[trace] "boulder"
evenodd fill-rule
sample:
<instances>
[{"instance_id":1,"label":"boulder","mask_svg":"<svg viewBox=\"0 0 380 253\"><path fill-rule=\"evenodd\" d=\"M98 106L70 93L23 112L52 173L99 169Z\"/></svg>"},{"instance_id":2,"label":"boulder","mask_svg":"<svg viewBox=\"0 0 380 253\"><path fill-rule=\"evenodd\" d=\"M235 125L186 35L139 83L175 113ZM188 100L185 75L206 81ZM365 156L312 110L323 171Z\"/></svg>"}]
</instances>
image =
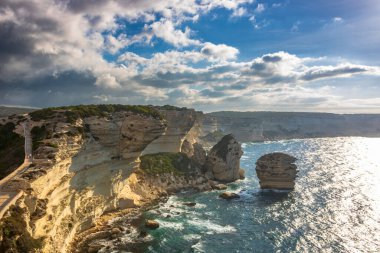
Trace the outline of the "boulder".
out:
<instances>
[{"instance_id":1,"label":"boulder","mask_svg":"<svg viewBox=\"0 0 380 253\"><path fill-rule=\"evenodd\" d=\"M146 220L145 223L145 227L152 229L157 229L159 227L159 223L157 221L153 220Z\"/></svg>"},{"instance_id":2,"label":"boulder","mask_svg":"<svg viewBox=\"0 0 380 253\"><path fill-rule=\"evenodd\" d=\"M260 187L263 189L279 189L290 190L294 189L295 184L295 180L297 172L297 168L295 164L296 158L292 156L282 153L273 153L267 154L259 158L256 163L256 172L258 177L260 181Z\"/></svg>"},{"instance_id":3,"label":"boulder","mask_svg":"<svg viewBox=\"0 0 380 253\"><path fill-rule=\"evenodd\" d=\"M240 196L238 194L230 192L223 192L223 193L219 195L219 197L224 199L229 200L233 199L240 198Z\"/></svg>"},{"instance_id":4,"label":"boulder","mask_svg":"<svg viewBox=\"0 0 380 253\"><path fill-rule=\"evenodd\" d=\"M209 176L218 181L225 182L232 182L240 178L239 174L240 166L240 159L243 153L241 146L236 140L233 135L230 134L223 137L210 151L206 159L205 168L208 172Z\"/></svg>"},{"instance_id":5,"label":"boulder","mask_svg":"<svg viewBox=\"0 0 380 253\"><path fill-rule=\"evenodd\" d=\"M219 190L226 190L227 188L228 187L224 184L215 184L213 187L214 189Z\"/></svg>"}]
</instances>

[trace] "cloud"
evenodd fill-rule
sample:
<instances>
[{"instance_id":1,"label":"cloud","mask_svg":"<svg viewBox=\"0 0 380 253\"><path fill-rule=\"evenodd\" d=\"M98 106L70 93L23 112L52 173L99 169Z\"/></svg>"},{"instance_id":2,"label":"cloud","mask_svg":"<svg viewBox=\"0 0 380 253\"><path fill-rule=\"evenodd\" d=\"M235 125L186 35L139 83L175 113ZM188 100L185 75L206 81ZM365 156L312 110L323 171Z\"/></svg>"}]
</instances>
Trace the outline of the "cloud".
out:
<instances>
[{"instance_id":1,"label":"cloud","mask_svg":"<svg viewBox=\"0 0 380 253\"><path fill-rule=\"evenodd\" d=\"M164 19L157 22L155 22L150 26L154 35L158 38L160 38L169 43L177 47L180 47L194 45L199 45L200 41L199 40L195 40L190 38L191 33L190 28L186 27L184 32L180 30L176 29L175 28L173 22L169 20Z\"/></svg>"},{"instance_id":2,"label":"cloud","mask_svg":"<svg viewBox=\"0 0 380 253\"><path fill-rule=\"evenodd\" d=\"M241 17L247 15L248 13L247 9L242 7L238 7L240 8L235 9L232 14L232 17Z\"/></svg>"},{"instance_id":3,"label":"cloud","mask_svg":"<svg viewBox=\"0 0 380 253\"><path fill-rule=\"evenodd\" d=\"M265 7L264 4L260 3L259 2L255 10L255 13L261 13L265 11Z\"/></svg>"},{"instance_id":4,"label":"cloud","mask_svg":"<svg viewBox=\"0 0 380 253\"><path fill-rule=\"evenodd\" d=\"M335 23L341 23L345 20L341 17L335 17L331 20Z\"/></svg>"},{"instance_id":5,"label":"cloud","mask_svg":"<svg viewBox=\"0 0 380 253\"><path fill-rule=\"evenodd\" d=\"M366 66L354 65L341 65L337 66L324 66L312 67L307 70L302 76L301 79L309 81L324 78L334 77L349 76L353 74L364 73L370 71L370 68Z\"/></svg>"},{"instance_id":6,"label":"cloud","mask_svg":"<svg viewBox=\"0 0 380 253\"><path fill-rule=\"evenodd\" d=\"M120 85L115 77L109 74L102 74L101 76L97 77L95 84L95 85L104 87L113 88L119 88L120 86Z\"/></svg>"},{"instance_id":7,"label":"cloud","mask_svg":"<svg viewBox=\"0 0 380 253\"><path fill-rule=\"evenodd\" d=\"M261 3L255 4L257 10L249 12L253 0L205 0L109 1L91 0L87 1L59 0L54 1L44 0L1 0L0 6L0 103L40 106L106 102L113 103L149 103L153 104L168 103L187 106L195 106L200 105L207 109L220 107L222 102L229 107L264 106L268 109L280 109L287 103L293 102L306 107L332 104L340 98L329 95L331 91L323 89L321 82L336 82L354 76L370 76L376 78L380 75L379 67L354 64L348 61L301 57L287 52L276 52L251 59L239 60L239 49L227 44L206 41L190 28L193 23L201 20L201 16L221 8L226 9L233 16L250 16L250 20L258 29L267 25L269 21L256 22L254 15L259 16L267 7ZM160 48L158 53L154 47L157 43Z\"/></svg>"},{"instance_id":8,"label":"cloud","mask_svg":"<svg viewBox=\"0 0 380 253\"><path fill-rule=\"evenodd\" d=\"M233 47L222 44L216 45L209 42L205 43L201 50L201 53L206 56L213 60L219 59L223 60L227 60L236 59L237 55L239 54L239 50Z\"/></svg>"}]
</instances>

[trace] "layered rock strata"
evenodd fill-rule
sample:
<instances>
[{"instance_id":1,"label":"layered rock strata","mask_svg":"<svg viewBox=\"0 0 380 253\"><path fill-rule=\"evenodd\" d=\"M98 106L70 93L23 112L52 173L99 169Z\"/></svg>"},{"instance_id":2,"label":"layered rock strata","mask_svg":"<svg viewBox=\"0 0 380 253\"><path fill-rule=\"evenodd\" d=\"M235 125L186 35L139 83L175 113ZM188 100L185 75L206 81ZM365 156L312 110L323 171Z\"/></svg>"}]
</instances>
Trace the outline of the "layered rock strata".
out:
<instances>
[{"instance_id":1,"label":"layered rock strata","mask_svg":"<svg viewBox=\"0 0 380 253\"><path fill-rule=\"evenodd\" d=\"M281 189L290 190L294 189L296 176L297 172L297 168L295 164L296 158L292 156L282 153L272 153L261 156L257 161L256 164L256 172L258 177L260 181L260 187L263 189Z\"/></svg>"},{"instance_id":2,"label":"layered rock strata","mask_svg":"<svg viewBox=\"0 0 380 253\"><path fill-rule=\"evenodd\" d=\"M239 173L240 167L240 159L243 153L241 146L236 140L233 135L230 134L223 137L209 152L205 163L205 167L209 174L211 178L223 182L232 182L240 178L243 172Z\"/></svg>"},{"instance_id":3,"label":"layered rock strata","mask_svg":"<svg viewBox=\"0 0 380 253\"><path fill-rule=\"evenodd\" d=\"M189 167L192 173L188 174L162 172L159 176L140 170L140 157L147 149L150 154L155 147L157 152L167 149L173 152L179 152L183 141L194 123L195 110L173 109L166 113L157 114L157 109L146 107L128 107L124 110L117 107L109 109L108 105L102 106L84 106L72 109L63 108L38 112L29 118L32 131L34 162L29 168L4 185L2 190L14 191L21 190L25 192L23 197L18 200L17 209L12 209L1 222L12 235L12 240L0 246L20 245L26 252L36 247L33 240L37 241L41 252L67 252L75 235L95 226L98 218L108 212L141 206L162 195L177 191L185 187L197 187L202 190L207 188L208 179L202 176L201 166ZM12 217L15 211L23 215L17 215L21 220L17 224ZM156 140L163 137L167 138L150 146ZM16 131L21 132L22 128L16 126ZM105 107L107 112L97 111ZM24 224L19 228L18 224Z\"/></svg>"}]
</instances>

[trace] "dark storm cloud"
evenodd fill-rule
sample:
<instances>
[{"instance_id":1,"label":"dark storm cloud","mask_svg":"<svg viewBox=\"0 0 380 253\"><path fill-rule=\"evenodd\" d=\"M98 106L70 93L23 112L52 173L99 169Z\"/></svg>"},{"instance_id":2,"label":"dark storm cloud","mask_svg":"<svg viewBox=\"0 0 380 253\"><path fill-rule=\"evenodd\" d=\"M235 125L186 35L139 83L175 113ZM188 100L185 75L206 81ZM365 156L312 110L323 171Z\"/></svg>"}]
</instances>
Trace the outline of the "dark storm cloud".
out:
<instances>
[{"instance_id":1,"label":"dark storm cloud","mask_svg":"<svg viewBox=\"0 0 380 253\"><path fill-rule=\"evenodd\" d=\"M5 15L10 9L15 16L13 19L0 21L0 79L8 79L11 73L7 72L7 68L12 64L19 62L24 66L33 66L33 68L43 68L52 64L52 60L49 55L41 52L36 52L36 44L42 33L48 33L55 34L59 29L59 25L55 20L39 16L39 10L33 4L26 2L5 1L0 1L0 16ZM11 77L11 79L18 78L15 76Z\"/></svg>"},{"instance_id":2,"label":"dark storm cloud","mask_svg":"<svg viewBox=\"0 0 380 253\"><path fill-rule=\"evenodd\" d=\"M23 29L19 27L13 22L4 22L0 24L0 65L6 64L8 60L12 57L22 57L29 54L33 51L34 45L32 39L28 37Z\"/></svg>"},{"instance_id":3,"label":"dark storm cloud","mask_svg":"<svg viewBox=\"0 0 380 253\"><path fill-rule=\"evenodd\" d=\"M264 62L278 62L282 60L282 58L280 56L276 55L266 55L262 58Z\"/></svg>"},{"instance_id":4,"label":"dark storm cloud","mask_svg":"<svg viewBox=\"0 0 380 253\"><path fill-rule=\"evenodd\" d=\"M59 76L46 76L26 81L0 82L0 100L2 104L31 105L38 107L53 106L74 104L94 102L94 96L103 90L94 88L95 78L88 73L78 73L73 71L61 73Z\"/></svg>"},{"instance_id":5,"label":"dark storm cloud","mask_svg":"<svg viewBox=\"0 0 380 253\"><path fill-rule=\"evenodd\" d=\"M344 67L338 67L334 69L325 69L321 68L317 69L311 69L306 72L301 78L303 80L310 81L323 78L331 77L348 74L362 73L368 71L368 69L363 67L358 67L346 66Z\"/></svg>"},{"instance_id":6,"label":"dark storm cloud","mask_svg":"<svg viewBox=\"0 0 380 253\"><path fill-rule=\"evenodd\" d=\"M56 1L59 2L66 2L67 6L68 9L72 11L77 13L86 12L96 9L101 8L105 5L106 5L108 1L100 0L69 0L67 1Z\"/></svg>"}]
</instances>

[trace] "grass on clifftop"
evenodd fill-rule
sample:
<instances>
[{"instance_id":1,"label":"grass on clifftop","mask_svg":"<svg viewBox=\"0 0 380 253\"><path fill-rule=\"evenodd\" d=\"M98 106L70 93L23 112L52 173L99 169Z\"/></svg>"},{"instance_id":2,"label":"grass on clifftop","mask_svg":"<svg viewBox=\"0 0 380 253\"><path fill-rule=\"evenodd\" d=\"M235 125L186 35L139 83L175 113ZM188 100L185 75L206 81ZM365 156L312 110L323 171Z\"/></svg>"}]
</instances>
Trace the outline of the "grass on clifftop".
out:
<instances>
[{"instance_id":1,"label":"grass on clifftop","mask_svg":"<svg viewBox=\"0 0 380 253\"><path fill-rule=\"evenodd\" d=\"M188 172L192 165L192 161L183 153L159 153L155 154L150 154L141 156L141 161L140 168L145 172L149 174L160 174L167 173L182 174Z\"/></svg>"},{"instance_id":2,"label":"grass on clifftop","mask_svg":"<svg viewBox=\"0 0 380 253\"><path fill-rule=\"evenodd\" d=\"M78 105L74 106L54 107L47 108L36 111L30 113L31 119L35 121L45 120L54 117L58 110L66 110L65 115L69 123L73 123L79 118L83 118L93 116L105 117L112 113L122 111L128 111L148 116L151 116L155 118L162 119L162 115L155 109L149 106L137 105L106 104L101 104L97 105Z\"/></svg>"},{"instance_id":3,"label":"grass on clifftop","mask_svg":"<svg viewBox=\"0 0 380 253\"><path fill-rule=\"evenodd\" d=\"M9 122L4 125L0 125L0 179L3 178L9 174L20 165L24 162L24 137L17 134L13 132L15 128L15 123Z\"/></svg>"}]
</instances>

